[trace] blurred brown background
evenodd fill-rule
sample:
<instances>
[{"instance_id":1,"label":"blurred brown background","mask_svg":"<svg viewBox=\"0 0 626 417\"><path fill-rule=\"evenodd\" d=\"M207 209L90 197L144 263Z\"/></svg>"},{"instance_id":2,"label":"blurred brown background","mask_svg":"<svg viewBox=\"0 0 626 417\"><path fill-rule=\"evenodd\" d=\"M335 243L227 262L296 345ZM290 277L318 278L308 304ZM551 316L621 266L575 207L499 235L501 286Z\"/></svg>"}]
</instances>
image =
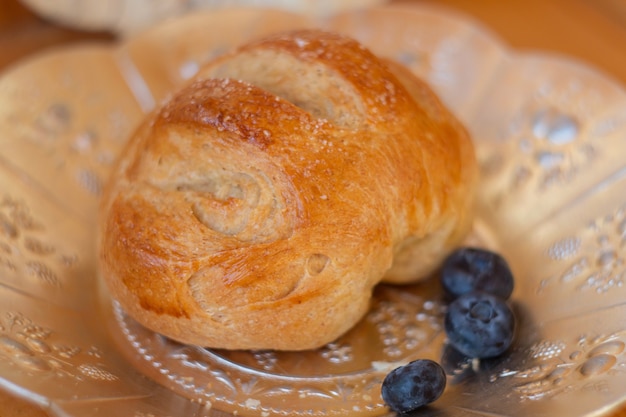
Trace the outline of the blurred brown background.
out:
<instances>
[{"instance_id":1,"label":"blurred brown background","mask_svg":"<svg viewBox=\"0 0 626 417\"><path fill-rule=\"evenodd\" d=\"M399 2L419 2L446 6L473 17L491 30L514 48L526 50L539 49L563 53L591 63L626 84L626 0L415 0L391 0ZM114 35L105 32L89 33L58 26L37 17L16 0L0 0L0 70L24 56L48 47L87 40L114 41Z\"/></svg>"},{"instance_id":2,"label":"blurred brown background","mask_svg":"<svg viewBox=\"0 0 626 417\"><path fill-rule=\"evenodd\" d=\"M517 49L550 51L568 55L591 64L626 86L626 0L409 0L395 0L404 2L413 1L446 6L472 17L479 21L512 47ZM0 0L0 72L21 58L46 48L85 41L115 42L115 35L104 32L89 33L58 26L35 15L15 0ZM0 391L0 417L45 417L46 413L32 406L5 394ZM610 417L626 417L625 407Z\"/></svg>"}]
</instances>

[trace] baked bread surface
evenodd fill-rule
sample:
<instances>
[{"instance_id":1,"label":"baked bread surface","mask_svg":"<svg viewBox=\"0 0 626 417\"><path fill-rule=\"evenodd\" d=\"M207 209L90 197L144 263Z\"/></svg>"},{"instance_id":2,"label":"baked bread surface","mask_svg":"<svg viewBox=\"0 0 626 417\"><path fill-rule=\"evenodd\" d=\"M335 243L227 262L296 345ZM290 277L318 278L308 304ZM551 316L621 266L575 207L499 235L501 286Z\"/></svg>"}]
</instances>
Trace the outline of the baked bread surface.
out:
<instances>
[{"instance_id":1,"label":"baked bread surface","mask_svg":"<svg viewBox=\"0 0 626 417\"><path fill-rule=\"evenodd\" d=\"M126 312L148 328L182 342L216 348L298 350L316 348L337 338L351 328L367 311L373 287L379 282L408 283L427 277L447 253L461 242L470 227L477 167L470 139L466 131L424 83L399 64L378 58L356 41L340 35L312 29L277 34L249 44L206 65L193 79L146 119L124 149L103 196L99 226L99 246L102 274L112 294Z\"/></svg>"}]
</instances>

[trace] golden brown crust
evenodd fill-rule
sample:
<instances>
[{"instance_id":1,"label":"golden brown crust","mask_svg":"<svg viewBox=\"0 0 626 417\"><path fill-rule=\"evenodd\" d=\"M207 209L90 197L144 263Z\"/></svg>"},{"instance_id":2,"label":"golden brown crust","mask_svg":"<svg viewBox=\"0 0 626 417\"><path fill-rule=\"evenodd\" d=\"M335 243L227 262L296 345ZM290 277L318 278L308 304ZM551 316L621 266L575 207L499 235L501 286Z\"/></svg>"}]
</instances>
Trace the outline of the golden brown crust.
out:
<instances>
[{"instance_id":1,"label":"golden brown crust","mask_svg":"<svg viewBox=\"0 0 626 417\"><path fill-rule=\"evenodd\" d=\"M104 194L100 227L101 269L112 293L128 313L149 328L183 342L228 349L309 349L331 341L352 327L366 313L373 286L382 280L400 283L418 280L433 270L444 255L459 243L470 226L476 165L469 136L426 85L401 66L381 60L350 38L319 31L299 31L277 35L248 45L207 65L192 81L146 120L126 148Z\"/></svg>"}]
</instances>

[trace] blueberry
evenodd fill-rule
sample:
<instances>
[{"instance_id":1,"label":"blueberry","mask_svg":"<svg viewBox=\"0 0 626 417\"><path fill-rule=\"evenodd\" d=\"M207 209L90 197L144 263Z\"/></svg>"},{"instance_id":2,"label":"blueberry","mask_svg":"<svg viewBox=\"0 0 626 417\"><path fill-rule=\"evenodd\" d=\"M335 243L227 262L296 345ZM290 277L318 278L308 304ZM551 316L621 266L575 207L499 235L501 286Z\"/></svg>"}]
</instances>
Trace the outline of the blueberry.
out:
<instances>
[{"instance_id":1,"label":"blueberry","mask_svg":"<svg viewBox=\"0 0 626 417\"><path fill-rule=\"evenodd\" d=\"M436 362L426 359L419 359L395 369L388 374L383 381L381 393L383 399L386 403L393 411L401 413L406 413L428 404L438 399L443 392L446 385L446 376L442 367Z\"/></svg>"},{"instance_id":2,"label":"blueberry","mask_svg":"<svg viewBox=\"0 0 626 417\"><path fill-rule=\"evenodd\" d=\"M444 321L445 330L450 344L461 353L473 358L485 358L497 356L506 351L513 341L515 330L515 317L508 304L500 298L487 293L473 292L459 297L449 305Z\"/></svg>"},{"instance_id":3,"label":"blueberry","mask_svg":"<svg viewBox=\"0 0 626 417\"><path fill-rule=\"evenodd\" d=\"M460 295L474 291L480 291L489 293L505 299L509 298L513 290L514 284L514 278L507 262L501 255L484 249L467 247L458 249L449 255L444 261L441 272L441 282L444 290L450 299L454 299Z\"/></svg>"}]
</instances>

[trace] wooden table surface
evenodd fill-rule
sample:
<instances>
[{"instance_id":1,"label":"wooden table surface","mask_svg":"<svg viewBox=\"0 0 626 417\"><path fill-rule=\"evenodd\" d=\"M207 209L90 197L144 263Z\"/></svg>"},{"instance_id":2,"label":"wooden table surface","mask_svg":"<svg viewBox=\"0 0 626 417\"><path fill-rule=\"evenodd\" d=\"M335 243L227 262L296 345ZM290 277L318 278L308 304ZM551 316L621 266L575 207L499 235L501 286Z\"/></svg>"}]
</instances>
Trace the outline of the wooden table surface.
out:
<instances>
[{"instance_id":1,"label":"wooden table surface","mask_svg":"<svg viewBox=\"0 0 626 417\"><path fill-rule=\"evenodd\" d=\"M626 0L406 0L396 1L419 1L423 3L444 5L473 17L491 30L512 47L517 49L553 51L571 56L591 64L626 85ZM105 32L90 33L59 26L35 15L15 0L0 0L0 71L23 57L49 47L89 40L115 42L115 36ZM46 417L45 412L0 391L0 417ZM626 417L625 407L609 417Z\"/></svg>"}]
</instances>

